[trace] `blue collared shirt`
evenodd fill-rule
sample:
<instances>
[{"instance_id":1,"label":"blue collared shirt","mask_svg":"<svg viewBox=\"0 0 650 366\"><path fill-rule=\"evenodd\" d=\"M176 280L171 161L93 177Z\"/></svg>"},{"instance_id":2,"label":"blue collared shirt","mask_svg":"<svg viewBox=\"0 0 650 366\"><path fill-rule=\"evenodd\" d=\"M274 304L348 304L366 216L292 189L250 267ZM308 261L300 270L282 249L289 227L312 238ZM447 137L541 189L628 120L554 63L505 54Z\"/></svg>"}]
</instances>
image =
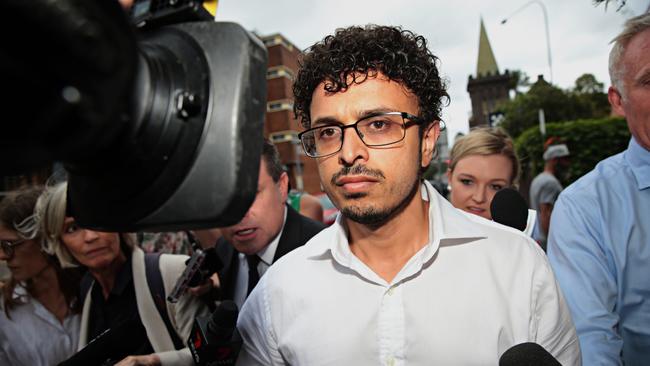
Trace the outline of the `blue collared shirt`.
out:
<instances>
[{"instance_id":1,"label":"blue collared shirt","mask_svg":"<svg viewBox=\"0 0 650 366\"><path fill-rule=\"evenodd\" d=\"M594 169L562 192L553 210L548 248L549 259L568 302L578 332L585 365L647 365L650 359L650 152L642 147L632 138L626 151L601 161Z\"/></svg>"}]
</instances>

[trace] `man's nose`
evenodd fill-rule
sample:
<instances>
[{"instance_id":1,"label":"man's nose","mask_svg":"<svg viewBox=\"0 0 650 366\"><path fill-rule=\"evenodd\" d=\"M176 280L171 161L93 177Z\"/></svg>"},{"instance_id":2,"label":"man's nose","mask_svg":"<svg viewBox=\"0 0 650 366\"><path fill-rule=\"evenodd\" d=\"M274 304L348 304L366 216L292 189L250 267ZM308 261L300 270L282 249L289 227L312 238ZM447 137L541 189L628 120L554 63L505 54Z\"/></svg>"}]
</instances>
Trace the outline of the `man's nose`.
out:
<instances>
[{"instance_id":1,"label":"man's nose","mask_svg":"<svg viewBox=\"0 0 650 366\"><path fill-rule=\"evenodd\" d=\"M356 160L368 160L368 148L358 134L355 128L348 128L344 130L342 137L343 139L341 149L339 152L339 160L343 165L350 166L354 165Z\"/></svg>"}]
</instances>

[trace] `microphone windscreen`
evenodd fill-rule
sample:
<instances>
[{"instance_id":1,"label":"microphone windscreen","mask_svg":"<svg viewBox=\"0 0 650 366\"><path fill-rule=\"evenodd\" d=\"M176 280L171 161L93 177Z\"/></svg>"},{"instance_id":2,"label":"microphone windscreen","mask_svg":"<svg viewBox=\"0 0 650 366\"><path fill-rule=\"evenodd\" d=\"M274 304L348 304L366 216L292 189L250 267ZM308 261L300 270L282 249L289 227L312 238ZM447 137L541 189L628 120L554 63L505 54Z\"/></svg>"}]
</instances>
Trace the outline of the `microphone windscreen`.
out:
<instances>
[{"instance_id":1,"label":"microphone windscreen","mask_svg":"<svg viewBox=\"0 0 650 366\"><path fill-rule=\"evenodd\" d=\"M223 300L211 315L208 324L208 329L215 338L219 341L225 341L230 340L235 329L238 315L238 308L234 301L230 300Z\"/></svg>"},{"instance_id":2,"label":"microphone windscreen","mask_svg":"<svg viewBox=\"0 0 650 366\"><path fill-rule=\"evenodd\" d=\"M490 208L492 219L499 223L519 230L524 231L527 225L528 211L528 207L524 199L519 192L511 188L503 188L496 193L491 203Z\"/></svg>"},{"instance_id":3,"label":"microphone windscreen","mask_svg":"<svg viewBox=\"0 0 650 366\"><path fill-rule=\"evenodd\" d=\"M551 354L538 344L529 342L516 345L510 348L503 353L499 360L499 366L562 366Z\"/></svg>"}]
</instances>

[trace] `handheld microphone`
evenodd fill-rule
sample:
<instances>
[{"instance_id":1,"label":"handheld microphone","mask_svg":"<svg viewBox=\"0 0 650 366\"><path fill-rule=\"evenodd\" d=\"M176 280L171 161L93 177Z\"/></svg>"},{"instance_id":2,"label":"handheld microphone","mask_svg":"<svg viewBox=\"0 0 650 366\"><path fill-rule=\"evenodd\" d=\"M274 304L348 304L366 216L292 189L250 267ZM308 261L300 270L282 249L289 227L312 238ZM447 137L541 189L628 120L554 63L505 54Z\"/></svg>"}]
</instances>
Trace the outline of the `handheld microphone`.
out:
<instances>
[{"instance_id":1,"label":"handheld microphone","mask_svg":"<svg viewBox=\"0 0 650 366\"><path fill-rule=\"evenodd\" d=\"M496 222L516 229L522 231L526 230L528 214L528 207L524 199L519 192L511 188L503 188L496 193L491 203L490 208L492 219Z\"/></svg>"},{"instance_id":2,"label":"handheld microphone","mask_svg":"<svg viewBox=\"0 0 650 366\"><path fill-rule=\"evenodd\" d=\"M503 353L499 360L499 366L562 366L551 354L538 344L529 342L516 345L510 348Z\"/></svg>"},{"instance_id":3,"label":"handheld microphone","mask_svg":"<svg viewBox=\"0 0 650 366\"><path fill-rule=\"evenodd\" d=\"M232 300L226 300L221 302L211 316L201 317L196 318L194 324L192 331L188 340L188 346L192 355L195 365L203 366L222 365L235 365L240 350L242 345L242 340L236 328L238 313L237 305Z\"/></svg>"},{"instance_id":4,"label":"handheld microphone","mask_svg":"<svg viewBox=\"0 0 650 366\"><path fill-rule=\"evenodd\" d=\"M193 234L186 230L188 238L192 245L193 253L186 263L186 268L178 279L172 291L167 297L167 302L176 303L189 287L197 286L214 273L220 271L223 265L216 252L216 248L212 247L205 249L201 248Z\"/></svg>"}]
</instances>

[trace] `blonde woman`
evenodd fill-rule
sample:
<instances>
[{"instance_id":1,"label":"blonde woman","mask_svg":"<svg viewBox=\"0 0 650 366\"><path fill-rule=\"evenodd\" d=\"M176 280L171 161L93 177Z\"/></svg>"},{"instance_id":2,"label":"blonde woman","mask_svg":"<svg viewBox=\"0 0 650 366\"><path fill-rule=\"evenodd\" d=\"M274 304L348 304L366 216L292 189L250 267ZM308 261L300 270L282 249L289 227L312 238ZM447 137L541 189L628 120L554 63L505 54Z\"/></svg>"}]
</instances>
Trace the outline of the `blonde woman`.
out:
<instances>
[{"instance_id":1,"label":"blonde woman","mask_svg":"<svg viewBox=\"0 0 650 366\"><path fill-rule=\"evenodd\" d=\"M464 211L492 220L490 206L494 195L502 188L517 186L519 177L520 165L512 140L508 134L499 128L481 127L470 130L468 134L458 139L451 150L449 166L447 173L450 189L450 202L456 207ZM529 211L528 226L525 233L533 229L530 223L534 223L534 213Z\"/></svg>"},{"instance_id":2,"label":"blonde woman","mask_svg":"<svg viewBox=\"0 0 650 366\"><path fill-rule=\"evenodd\" d=\"M63 266L81 266L88 270L82 282L83 308L79 347L83 346L107 330L125 335L124 342L112 344L106 358L113 362L123 360L117 365L187 365L193 362L185 343L189 336L194 318L208 311L198 298L187 294L174 304L166 303L164 294L155 294L155 287L149 282L151 269L158 271L164 285L164 292L169 293L185 267L186 256L179 255L153 254L145 255L141 249L134 245L133 235L113 232L102 232L79 227L74 218L66 214L66 183L61 183L51 188L44 194L41 209L38 213L48 249L57 255Z\"/></svg>"}]
</instances>

